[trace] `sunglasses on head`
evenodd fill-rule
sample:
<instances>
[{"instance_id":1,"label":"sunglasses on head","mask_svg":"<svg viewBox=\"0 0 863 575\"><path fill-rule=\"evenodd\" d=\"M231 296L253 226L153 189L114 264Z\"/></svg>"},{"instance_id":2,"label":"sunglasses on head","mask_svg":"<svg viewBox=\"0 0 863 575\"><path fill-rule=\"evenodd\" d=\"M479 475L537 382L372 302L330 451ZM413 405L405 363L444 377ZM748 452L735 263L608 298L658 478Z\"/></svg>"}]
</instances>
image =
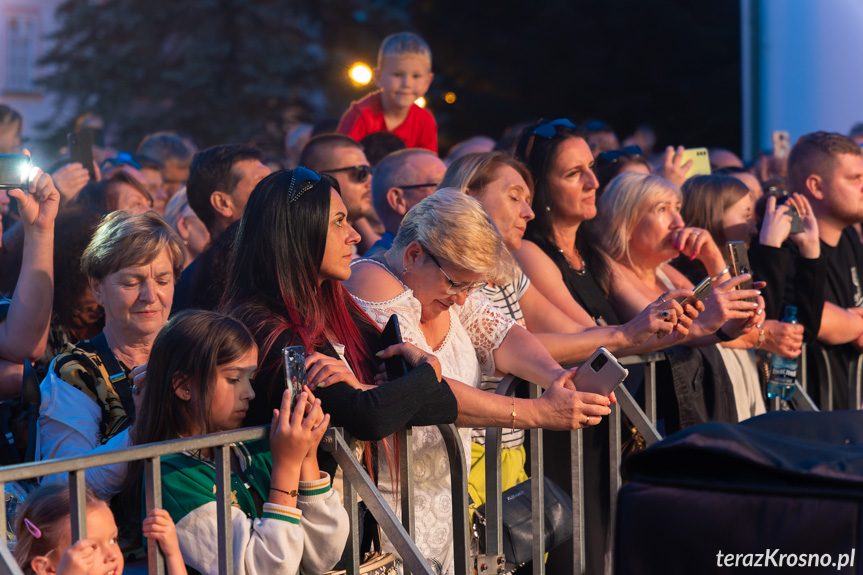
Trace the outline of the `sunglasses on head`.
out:
<instances>
[{"instance_id":1,"label":"sunglasses on head","mask_svg":"<svg viewBox=\"0 0 863 575\"><path fill-rule=\"evenodd\" d=\"M128 165L137 169L141 169L142 165L136 160L132 154L125 152L119 152L115 158L109 158L103 161L102 165L100 167L103 171L108 167L120 167Z\"/></svg>"},{"instance_id":2,"label":"sunglasses on head","mask_svg":"<svg viewBox=\"0 0 863 575\"><path fill-rule=\"evenodd\" d=\"M288 191L289 203L297 201L300 197L313 188L321 181L321 176L315 172L307 168L301 167L296 167L291 174L291 179Z\"/></svg>"},{"instance_id":3,"label":"sunglasses on head","mask_svg":"<svg viewBox=\"0 0 863 575\"><path fill-rule=\"evenodd\" d=\"M611 150L600 153L597 157L596 160L597 165L609 165L615 163L621 159L624 155L641 157L643 152L639 145L631 145L615 150Z\"/></svg>"},{"instance_id":4,"label":"sunglasses on head","mask_svg":"<svg viewBox=\"0 0 863 575\"><path fill-rule=\"evenodd\" d=\"M348 171L352 171L351 176L356 183L364 183L372 173L372 169L371 166L365 165L356 165L358 166L353 166L335 169L326 170L322 170L321 173L334 173Z\"/></svg>"},{"instance_id":5,"label":"sunglasses on head","mask_svg":"<svg viewBox=\"0 0 863 575\"><path fill-rule=\"evenodd\" d=\"M571 130L577 130L578 126L566 118L560 118L542 124L534 128L530 133L530 137L526 146L524 156L525 161L529 161L536 137L540 137L546 139L551 139L558 135L558 129L563 128Z\"/></svg>"}]
</instances>

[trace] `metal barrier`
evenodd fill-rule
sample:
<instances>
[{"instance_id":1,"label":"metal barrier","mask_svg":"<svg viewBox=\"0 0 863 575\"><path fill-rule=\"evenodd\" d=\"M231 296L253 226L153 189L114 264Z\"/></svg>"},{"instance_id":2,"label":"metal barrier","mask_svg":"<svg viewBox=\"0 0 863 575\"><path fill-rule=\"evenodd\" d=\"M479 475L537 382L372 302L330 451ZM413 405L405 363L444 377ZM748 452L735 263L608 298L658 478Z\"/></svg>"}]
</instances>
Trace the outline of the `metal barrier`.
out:
<instances>
[{"instance_id":1,"label":"metal barrier","mask_svg":"<svg viewBox=\"0 0 863 575\"><path fill-rule=\"evenodd\" d=\"M626 358L620 362L626 365L645 364L645 402L652 407L652 418L643 411L623 384L615 390L618 403L612 405L608 422L610 429L609 447L611 464L610 473L611 488L609 501L610 519L609 532L613 533L617 492L621 484L620 470L621 450L621 412L627 416L649 445L662 439L655 426L656 411L655 407L656 363L668 359L664 352ZM502 492L500 472L501 460L501 428L486 428L486 451L486 552L477 559L477 573L503 573ZM586 565L584 533L584 508L582 448L582 429L571 431L571 453L572 479L570 487L573 500L573 529L572 548L574 569L579 573L584 572ZM544 492L542 481L532 481L533 573L539 575L545 574ZM529 430L531 453L531 477L543 477L542 429ZM496 394L511 396L522 381L508 374L498 385ZM537 398L541 392L541 388L530 383L530 398Z\"/></svg>"},{"instance_id":2,"label":"metal barrier","mask_svg":"<svg viewBox=\"0 0 863 575\"><path fill-rule=\"evenodd\" d=\"M217 506L219 574L233 575L233 557L230 494L230 444L267 438L269 425L175 440L104 452L99 454L15 465L0 469L0 488L4 488L6 483L61 473L69 473L72 533L72 542L86 537L85 469L140 460L145 460L145 489L146 509L161 507L161 456L190 451L213 448L216 471L216 498ZM351 451L340 430L330 428L322 442L322 449L331 453L344 471L345 503L351 523L351 535L348 542L351 560L346 567L348 575L359 575L359 564L356 495L360 494L380 526L400 555L407 571L417 574L435 575L409 534L412 526L412 470L401 474L403 506L406 530ZM464 451L458 431L453 425L439 425L449 456L453 490L454 541L456 558L455 575L468 575L469 565L467 502L467 470ZM6 528L6 507L4 498L0 503L0 558L0 574L22 574L5 544ZM158 545L149 545L148 550L148 569L151 574L164 575L164 562ZM410 438L410 430L402 431L403 437Z\"/></svg>"}]
</instances>

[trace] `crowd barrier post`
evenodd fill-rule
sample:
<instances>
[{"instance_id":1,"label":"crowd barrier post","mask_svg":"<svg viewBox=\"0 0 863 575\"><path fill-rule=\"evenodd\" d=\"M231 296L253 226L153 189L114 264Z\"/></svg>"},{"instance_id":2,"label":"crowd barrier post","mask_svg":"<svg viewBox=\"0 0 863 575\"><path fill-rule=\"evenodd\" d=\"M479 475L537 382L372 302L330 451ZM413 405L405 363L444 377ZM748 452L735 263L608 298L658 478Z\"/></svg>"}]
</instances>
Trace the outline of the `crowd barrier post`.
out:
<instances>
[{"instance_id":1,"label":"crowd barrier post","mask_svg":"<svg viewBox=\"0 0 863 575\"><path fill-rule=\"evenodd\" d=\"M21 464L0 468L0 489L7 483L62 473L69 473L70 507L73 541L86 537L86 495L85 470L95 467L145 460L146 496L147 511L161 504L161 470L159 458L164 455L213 448L217 478L218 556L220 575L233 575L233 557L230 497L230 444L268 437L269 426L261 426L108 451L91 455L69 457ZM340 429L330 428L322 442L323 449L331 452L344 471L346 501L353 534L357 533L356 493L361 496L379 524L400 554L405 565L416 575L435 575L402 525L344 440ZM464 451L460 441L453 441L451 436L460 437L453 426L440 426L452 428L441 432L451 437L447 446L452 458L460 456L462 464L454 467L453 478L462 482L463 500L453 502L455 519L467 528L467 480L464 462ZM6 545L6 503L5 498L0 501L0 574L18 575L22 574ZM164 574L164 564L158 545L148 545L148 573ZM347 567L348 573L359 574L358 541L354 537L353 560ZM465 537L456 534L457 552L467 557ZM463 562L457 561L457 575L466 575Z\"/></svg>"}]
</instances>

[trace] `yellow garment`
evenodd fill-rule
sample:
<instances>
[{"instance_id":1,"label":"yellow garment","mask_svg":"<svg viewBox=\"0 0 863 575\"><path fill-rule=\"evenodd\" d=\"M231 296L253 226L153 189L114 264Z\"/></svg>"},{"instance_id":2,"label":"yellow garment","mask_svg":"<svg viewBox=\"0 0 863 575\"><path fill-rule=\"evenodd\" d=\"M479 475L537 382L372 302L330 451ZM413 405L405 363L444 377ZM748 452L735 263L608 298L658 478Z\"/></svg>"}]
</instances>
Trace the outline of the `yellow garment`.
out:
<instances>
[{"instance_id":1,"label":"yellow garment","mask_svg":"<svg viewBox=\"0 0 863 575\"><path fill-rule=\"evenodd\" d=\"M468 490L472 501L471 510L471 522L473 518L473 510L485 503L486 497L485 446L472 442L471 465L468 482ZM524 469L526 458L526 453L523 445L515 448L501 450L501 484L504 491L529 478Z\"/></svg>"}]
</instances>

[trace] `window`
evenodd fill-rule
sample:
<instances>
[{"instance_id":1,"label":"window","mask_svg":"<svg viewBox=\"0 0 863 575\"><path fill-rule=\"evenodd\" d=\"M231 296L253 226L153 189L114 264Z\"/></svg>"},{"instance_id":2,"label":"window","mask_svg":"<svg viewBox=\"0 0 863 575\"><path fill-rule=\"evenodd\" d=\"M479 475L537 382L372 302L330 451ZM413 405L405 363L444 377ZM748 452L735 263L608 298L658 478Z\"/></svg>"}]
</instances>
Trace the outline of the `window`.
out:
<instances>
[{"instance_id":1,"label":"window","mask_svg":"<svg viewBox=\"0 0 863 575\"><path fill-rule=\"evenodd\" d=\"M10 92L32 92L35 67L35 55L37 35L37 24L35 15L29 14L13 14L6 16L6 82L5 91Z\"/></svg>"}]
</instances>

